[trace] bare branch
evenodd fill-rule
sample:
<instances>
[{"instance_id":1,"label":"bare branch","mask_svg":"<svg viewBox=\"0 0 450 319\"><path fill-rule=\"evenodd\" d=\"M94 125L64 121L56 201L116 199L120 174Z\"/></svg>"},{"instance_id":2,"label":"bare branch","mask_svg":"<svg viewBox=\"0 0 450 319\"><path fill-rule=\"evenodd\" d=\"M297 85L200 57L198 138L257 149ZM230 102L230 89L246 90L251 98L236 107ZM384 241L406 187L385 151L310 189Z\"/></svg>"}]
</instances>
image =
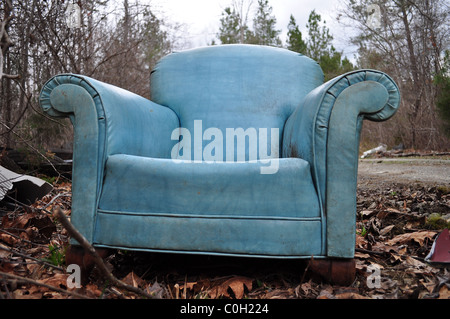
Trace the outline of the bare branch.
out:
<instances>
[{"instance_id":1,"label":"bare branch","mask_svg":"<svg viewBox=\"0 0 450 319\"><path fill-rule=\"evenodd\" d=\"M20 75L15 75L7 74L3 73L2 76L3 78L14 79L19 79L20 77Z\"/></svg>"},{"instance_id":2,"label":"bare branch","mask_svg":"<svg viewBox=\"0 0 450 319\"><path fill-rule=\"evenodd\" d=\"M7 74L3 73L3 69L4 57L10 46L14 45L13 44L7 32L7 27L9 23L13 18L14 16L10 14L12 10L12 5L10 1L6 1L5 6L5 15L4 19L1 23L0 28L0 82L3 78L14 79L20 77L17 75Z\"/></svg>"},{"instance_id":3,"label":"bare branch","mask_svg":"<svg viewBox=\"0 0 450 319\"><path fill-rule=\"evenodd\" d=\"M59 219L61 223L66 229L71 236L80 243L83 248L92 255L94 261L99 268L103 276L113 285L119 288L122 288L135 293L141 296L151 299L155 299L155 297L136 287L127 284L123 282L116 278L106 266L102 259L94 248L79 231L74 228L74 227L69 221L66 216L63 212L59 206L57 212Z\"/></svg>"},{"instance_id":4,"label":"bare branch","mask_svg":"<svg viewBox=\"0 0 450 319\"><path fill-rule=\"evenodd\" d=\"M13 254L24 258L33 260L45 266L49 267L62 271L64 271L64 269L60 267L54 265L47 262L22 253L17 251L16 250L5 246L0 244L0 250L8 251L9 252ZM9 234L12 236L16 237L15 235L8 233ZM4 232L4 231L0 229L0 231Z\"/></svg>"},{"instance_id":5,"label":"bare branch","mask_svg":"<svg viewBox=\"0 0 450 319\"><path fill-rule=\"evenodd\" d=\"M40 286L62 293L67 294L72 296L75 297L83 299L93 299L84 295L74 292L70 291L57 287L53 286L28 278L15 275L7 273L0 271L0 276L1 276L12 279L12 280L16 280L28 283L34 285Z\"/></svg>"}]
</instances>

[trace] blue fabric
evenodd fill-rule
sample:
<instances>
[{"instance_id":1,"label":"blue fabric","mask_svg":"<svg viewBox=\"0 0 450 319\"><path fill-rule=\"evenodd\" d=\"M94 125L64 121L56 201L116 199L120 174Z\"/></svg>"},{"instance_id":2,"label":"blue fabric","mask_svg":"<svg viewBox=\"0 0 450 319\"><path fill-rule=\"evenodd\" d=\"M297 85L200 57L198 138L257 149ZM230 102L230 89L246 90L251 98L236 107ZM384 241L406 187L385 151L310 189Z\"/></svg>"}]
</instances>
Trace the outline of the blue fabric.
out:
<instances>
[{"instance_id":1,"label":"blue fabric","mask_svg":"<svg viewBox=\"0 0 450 319\"><path fill-rule=\"evenodd\" d=\"M84 76L71 74L61 74L52 78L43 86L40 96L40 105L44 112L55 117L70 117L74 126L74 149L72 183L72 221L75 227L89 240L93 240L93 234L99 195L101 190L106 159L108 155L122 152L135 155L168 158L175 142L170 139L172 131L180 125L178 119L171 109L159 105L135 94L102 82Z\"/></svg>"},{"instance_id":2,"label":"blue fabric","mask_svg":"<svg viewBox=\"0 0 450 319\"><path fill-rule=\"evenodd\" d=\"M308 94L288 119L285 126L283 140L282 157L299 157L305 159L310 163L313 173L313 179L318 184L320 193L323 200L325 195L327 162L327 145L329 124L330 118L336 99L342 92L353 84L366 81L372 81L377 82L384 86L389 96L387 101L382 100L384 94L381 96L380 105L381 110L372 114L361 112L361 115L370 120L377 121L387 120L394 115L399 105L399 101L400 97L398 88L393 80L388 76L382 72L374 70L357 70L337 77L317 87ZM364 104L351 106L359 113ZM338 156L338 154L331 153L330 156Z\"/></svg>"},{"instance_id":3,"label":"blue fabric","mask_svg":"<svg viewBox=\"0 0 450 319\"><path fill-rule=\"evenodd\" d=\"M203 129L214 127L222 131L225 137L226 128L256 128L265 128L269 133L273 127L279 130L279 146L281 146L282 133L285 121L308 93L313 89L323 83L323 73L318 64L306 56L283 49L252 45L227 45L202 48L173 53L163 58L157 65L151 76L151 86L152 100L159 104L170 107L179 117L181 127L187 128L190 132L194 132L194 120L202 120ZM270 151L270 139L266 140ZM246 148L246 160L250 159ZM226 154L224 145L223 161ZM278 151L275 157L280 157ZM204 147L207 142L202 142Z\"/></svg>"},{"instance_id":4,"label":"blue fabric","mask_svg":"<svg viewBox=\"0 0 450 319\"><path fill-rule=\"evenodd\" d=\"M103 168L105 128L105 123L97 119L103 115L103 109L98 97L90 86L79 78L71 76L61 75L50 80L44 87L40 97L41 107L50 114L57 117L66 116L70 117L74 126L74 145L72 183L72 223L89 241L93 238L95 215ZM82 85L86 85L87 89Z\"/></svg>"},{"instance_id":5,"label":"blue fabric","mask_svg":"<svg viewBox=\"0 0 450 319\"><path fill-rule=\"evenodd\" d=\"M312 175L326 217L327 251L328 256L343 257L353 257L354 251L356 212L356 193L359 139L363 119L378 121L386 120L395 114L400 102L400 97L398 88L393 80L383 72L372 70L358 70L337 77L311 91L286 122L283 139L282 157L288 157L293 156L303 158L311 164Z\"/></svg>"},{"instance_id":6,"label":"blue fabric","mask_svg":"<svg viewBox=\"0 0 450 319\"><path fill-rule=\"evenodd\" d=\"M168 252L250 256L281 258L307 258L323 256L324 252L322 245L322 228L321 221L316 219L306 220L247 218L236 216L236 218L215 218L211 216L180 216L176 217L170 216L134 214L119 214L99 212L97 216L95 237L93 243L98 246Z\"/></svg>"},{"instance_id":7,"label":"blue fabric","mask_svg":"<svg viewBox=\"0 0 450 319\"><path fill-rule=\"evenodd\" d=\"M242 216L282 218L287 217L305 218L320 217L320 212L317 195L311 177L309 165L305 160L297 158L280 159L277 174L260 174L261 166L268 165L257 161L249 163L239 162L200 163L122 155L109 156L106 166L106 174L102 194L100 198L99 209L103 211L181 215L211 215L227 217L232 216Z\"/></svg>"}]
</instances>

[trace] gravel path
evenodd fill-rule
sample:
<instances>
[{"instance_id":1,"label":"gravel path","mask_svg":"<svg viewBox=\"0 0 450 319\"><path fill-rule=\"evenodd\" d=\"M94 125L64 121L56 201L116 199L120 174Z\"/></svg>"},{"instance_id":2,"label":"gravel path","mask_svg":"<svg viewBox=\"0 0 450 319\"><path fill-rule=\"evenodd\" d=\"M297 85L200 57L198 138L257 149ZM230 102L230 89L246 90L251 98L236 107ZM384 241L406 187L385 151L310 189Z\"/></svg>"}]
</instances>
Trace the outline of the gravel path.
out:
<instances>
[{"instance_id":1,"label":"gravel path","mask_svg":"<svg viewBox=\"0 0 450 319\"><path fill-rule=\"evenodd\" d=\"M363 159L359 161L358 175L359 187L376 187L394 183L405 184L413 183L418 184L442 186L450 187L450 160L446 159L387 158L382 158L378 159Z\"/></svg>"}]
</instances>

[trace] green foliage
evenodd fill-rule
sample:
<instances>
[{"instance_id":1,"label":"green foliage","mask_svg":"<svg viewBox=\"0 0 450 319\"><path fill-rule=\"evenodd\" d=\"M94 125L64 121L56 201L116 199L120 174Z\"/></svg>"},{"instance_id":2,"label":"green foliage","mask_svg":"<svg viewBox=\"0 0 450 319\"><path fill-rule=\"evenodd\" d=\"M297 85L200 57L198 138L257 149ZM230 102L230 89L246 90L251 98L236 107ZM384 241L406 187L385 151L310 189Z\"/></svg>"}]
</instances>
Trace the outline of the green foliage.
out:
<instances>
[{"instance_id":1,"label":"green foliage","mask_svg":"<svg viewBox=\"0 0 450 319\"><path fill-rule=\"evenodd\" d=\"M253 20L253 38L250 43L262 45L277 46L281 46L281 40L279 36L280 31L275 29L276 23L276 18L272 14L272 8L273 7L269 6L268 0L258 0L258 6L256 15Z\"/></svg>"},{"instance_id":2,"label":"green foliage","mask_svg":"<svg viewBox=\"0 0 450 319\"><path fill-rule=\"evenodd\" d=\"M434 82L437 87L438 91L436 102L436 106L439 114L443 122L443 127L442 127L444 134L450 137L450 51L446 49L445 53L444 62L443 66L438 74L434 78Z\"/></svg>"},{"instance_id":3,"label":"green foliage","mask_svg":"<svg viewBox=\"0 0 450 319\"><path fill-rule=\"evenodd\" d=\"M364 225L362 225L362 227L361 231L357 231L356 233L361 236L364 237L368 234L368 232Z\"/></svg>"},{"instance_id":4,"label":"green foliage","mask_svg":"<svg viewBox=\"0 0 450 319\"><path fill-rule=\"evenodd\" d=\"M57 178L55 175L55 177L41 176L40 177L41 179L52 185L56 182Z\"/></svg>"},{"instance_id":5,"label":"green foliage","mask_svg":"<svg viewBox=\"0 0 450 319\"><path fill-rule=\"evenodd\" d=\"M321 16L314 11L316 10L312 10L309 16L307 25L306 26L308 30L307 51L308 56L317 61L321 58L320 57L326 54L332 57L332 52L335 50L332 44L333 36L331 35L329 30L326 26L326 21L323 21L323 25L321 27Z\"/></svg>"},{"instance_id":6,"label":"green foliage","mask_svg":"<svg viewBox=\"0 0 450 319\"><path fill-rule=\"evenodd\" d=\"M290 20L288 25L287 42L286 40L287 49L296 52L303 54L306 54L307 48L307 46L305 42L302 38L302 34L298 27L298 26L295 19L291 13Z\"/></svg>"},{"instance_id":7,"label":"green foliage","mask_svg":"<svg viewBox=\"0 0 450 319\"><path fill-rule=\"evenodd\" d=\"M439 186L438 185L437 190L440 192L444 195L450 194L450 187L446 186Z\"/></svg>"},{"instance_id":8,"label":"green foliage","mask_svg":"<svg viewBox=\"0 0 450 319\"><path fill-rule=\"evenodd\" d=\"M320 56L319 61L318 61L325 75L325 82L341 74L346 73L355 69L352 63L346 57L342 60L342 53L332 50L331 52L327 52Z\"/></svg>"},{"instance_id":9,"label":"green foliage","mask_svg":"<svg viewBox=\"0 0 450 319\"><path fill-rule=\"evenodd\" d=\"M264 45L275 46L281 46L281 40L279 36L280 31L275 29L276 19L272 14L272 7L269 5L268 0L258 0L258 7L255 15L253 19L253 31L248 27L243 16L244 12L238 12L235 7L226 7L222 13L219 30L217 36L222 44L229 44L240 43Z\"/></svg>"},{"instance_id":10,"label":"green foliage","mask_svg":"<svg viewBox=\"0 0 450 319\"><path fill-rule=\"evenodd\" d=\"M306 44L306 52L308 56L319 62L325 76L325 82L339 75L355 69L351 62L346 57L342 59L342 53L337 51L332 44L333 37L326 25L326 22L321 20L321 16L312 10L309 16L307 27L308 31L308 38Z\"/></svg>"},{"instance_id":11,"label":"green foliage","mask_svg":"<svg viewBox=\"0 0 450 319\"><path fill-rule=\"evenodd\" d=\"M441 215L437 213L432 213L426 220L425 227L426 229L439 230L446 228L450 229L450 222L449 222L444 219L443 219Z\"/></svg>"},{"instance_id":12,"label":"green foliage","mask_svg":"<svg viewBox=\"0 0 450 319\"><path fill-rule=\"evenodd\" d=\"M304 41L302 33L299 28L293 15L291 13L288 28L286 44L286 48L292 51L307 55L319 63L325 75L326 81L344 73L351 71L355 69L353 65L342 53L337 51L332 44L333 37L325 22L315 10L312 10L309 16L308 22L306 26L308 30L308 37ZM235 7L228 7L223 10L220 22L219 32L217 36L222 44L242 43L275 46L281 46L281 40L279 36L280 31L276 29L276 18L272 14L272 8L269 4L268 0L258 0L258 7L255 15L253 19L253 30L250 30L242 17L243 13L238 11Z\"/></svg>"},{"instance_id":13,"label":"green foliage","mask_svg":"<svg viewBox=\"0 0 450 319\"><path fill-rule=\"evenodd\" d=\"M61 247L53 245L49 245L49 253L48 257L44 258L43 260L51 264L56 266L60 266L64 264L65 262L65 251L66 250Z\"/></svg>"},{"instance_id":14,"label":"green foliage","mask_svg":"<svg viewBox=\"0 0 450 319\"><path fill-rule=\"evenodd\" d=\"M219 30L218 37L222 44L229 44L240 43L240 20L241 18L239 13L227 6L222 13L222 17L220 20L220 26Z\"/></svg>"},{"instance_id":15,"label":"green foliage","mask_svg":"<svg viewBox=\"0 0 450 319\"><path fill-rule=\"evenodd\" d=\"M164 24L162 20L158 19L154 13L149 8L145 7L142 13L143 18L138 27L141 31L137 31L141 34L142 39L140 43L140 48L144 55L144 59L147 64L149 69L152 69L158 60L170 52L172 45L168 32L162 28Z\"/></svg>"}]
</instances>

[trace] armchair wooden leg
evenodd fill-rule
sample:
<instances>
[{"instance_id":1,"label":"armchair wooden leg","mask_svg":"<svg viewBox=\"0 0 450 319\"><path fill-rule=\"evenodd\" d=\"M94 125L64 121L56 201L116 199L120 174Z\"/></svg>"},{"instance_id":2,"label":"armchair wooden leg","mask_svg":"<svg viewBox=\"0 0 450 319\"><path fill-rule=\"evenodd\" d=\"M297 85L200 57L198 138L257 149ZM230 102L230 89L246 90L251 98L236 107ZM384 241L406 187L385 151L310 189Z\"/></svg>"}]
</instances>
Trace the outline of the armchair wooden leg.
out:
<instances>
[{"instance_id":1,"label":"armchair wooden leg","mask_svg":"<svg viewBox=\"0 0 450 319\"><path fill-rule=\"evenodd\" d=\"M312 259L309 263L309 268L314 275L318 275L324 280L332 284L344 286L348 286L352 284L355 279L356 273L356 265L354 259Z\"/></svg>"},{"instance_id":2,"label":"armchair wooden leg","mask_svg":"<svg viewBox=\"0 0 450 319\"><path fill-rule=\"evenodd\" d=\"M81 273L81 284L84 285L88 283L90 274L95 265L95 262L91 254L87 252L80 246L71 245L67 248L65 257L66 265L76 264L80 267ZM103 258L105 258L111 254L111 250L106 248L96 248L97 253Z\"/></svg>"}]
</instances>

